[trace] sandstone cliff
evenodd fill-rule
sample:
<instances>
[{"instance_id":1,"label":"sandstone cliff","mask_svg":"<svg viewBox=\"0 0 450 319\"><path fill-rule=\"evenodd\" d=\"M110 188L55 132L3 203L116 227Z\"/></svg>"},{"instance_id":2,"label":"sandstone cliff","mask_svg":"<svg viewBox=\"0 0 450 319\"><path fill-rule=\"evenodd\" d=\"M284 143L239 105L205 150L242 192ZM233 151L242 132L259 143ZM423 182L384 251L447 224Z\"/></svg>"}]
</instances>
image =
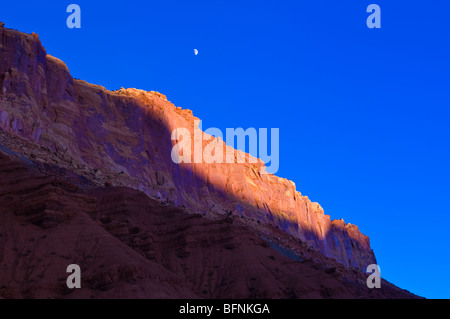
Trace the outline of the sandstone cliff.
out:
<instances>
[{"instance_id":1,"label":"sandstone cliff","mask_svg":"<svg viewBox=\"0 0 450 319\"><path fill-rule=\"evenodd\" d=\"M30 35L0 27L0 128L8 134L20 137L26 142L11 147L21 154L38 162L55 165L85 177L97 186L126 187L141 191L150 197L190 212L205 215L211 219L230 214L273 237L271 230L261 225L273 226L299 240L302 244L338 261L346 266L363 269L369 264L376 262L368 237L363 235L355 225L347 224L340 220L331 220L317 203L312 202L297 191L293 182L273 175L260 173L264 168L263 162L238 164L201 164L189 163L175 164L171 159L171 151L175 141L171 141L171 132L176 128L185 127L193 134L198 132L192 112L175 106L162 94L134 89L124 89L109 91L102 87L73 79L66 65L57 58L47 55L36 34ZM249 155L236 152L235 157L244 156L248 159Z\"/></svg>"}]
</instances>

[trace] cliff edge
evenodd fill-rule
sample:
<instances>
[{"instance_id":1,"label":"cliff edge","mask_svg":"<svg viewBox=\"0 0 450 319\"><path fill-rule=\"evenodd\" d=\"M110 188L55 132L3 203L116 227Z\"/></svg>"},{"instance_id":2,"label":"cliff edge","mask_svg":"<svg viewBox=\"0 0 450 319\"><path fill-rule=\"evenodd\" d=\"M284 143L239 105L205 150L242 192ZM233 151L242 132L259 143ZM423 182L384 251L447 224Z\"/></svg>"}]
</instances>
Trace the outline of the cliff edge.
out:
<instances>
[{"instance_id":1,"label":"cliff edge","mask_svg":"<svg viewBox=\"0 0 450 319\"><path fill-rule=\"evenodd\" d=\"M187 163L175 164L171 158L171 151L175 141L171 139L172 130L185 127L193 136L200 133L191 111L174 106L163 94L135 89L124 89L109 91L100 86L73 79L66 65L58 59L47 54L36 34L30 35L0 27L0 127L6 134L19 137L28 143L10 146L19 153L38 162L55 165L82 176L100 186L126 187L141 191L149 197L193 213L197 213L213 219L229 215L240 218L251 227L258 228L264 235L273 237L272 229L277 229L302 243L305 247L316 250L325 256L336 260L345 266L362 270L369 264L377 263L368 237L362 234L356 225L346 224L341 220L331 220L318 203L314 203L297 191L293 182L270 174L260 174L265 164L259 160L255 163ZM200 131L201 138L228 148L223 142ZM242 156L248 159L250 155L235 151L235 157Z\"/></svg>"}]
</instances>

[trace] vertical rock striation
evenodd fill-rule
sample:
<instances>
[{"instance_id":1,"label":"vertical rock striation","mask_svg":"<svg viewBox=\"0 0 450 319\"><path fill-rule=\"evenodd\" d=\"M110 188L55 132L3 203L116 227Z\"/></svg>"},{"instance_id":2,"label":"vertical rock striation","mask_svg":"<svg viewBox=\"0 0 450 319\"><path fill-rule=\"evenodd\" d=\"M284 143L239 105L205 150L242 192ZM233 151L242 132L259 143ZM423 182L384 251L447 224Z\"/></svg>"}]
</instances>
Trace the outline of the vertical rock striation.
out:
<instances>
[{"instance_id":1,"label":"vertical rock striation","mask_svg":"<svg viewBox=\"0 0 450 319\"><path fill-rule=\"evenodd\" d=\"M210 143L216 143L225 150L229 148L223 141L205 134L196 126L197 120L190 110L175 107L163 94L134 89L122 89L113 91L72 78L66 65L57 58L47 55L36 34L30 35L0 27L0 128L9 133L24 138L44 150L37 156L37 160L63 167L85 176L101 184L116 186L127 186L141 191L149 196L185 209L213 217L219 214L232 214L277 227L327 256L335 259L347 266L363 269L369 264L376 262L368 237L363 235L355 225L346 224L341 220L331 220L318 203L314 203L297 191L293 182L270 174L260 174L264 169L264 162L249 163L250 155L233 150L235 158L246 157L246 163L187 163L175 164L171 158L171 149L177 141L171 139L172 131L177 128L187 128L193 137L204 139L203 148Z\"/></svg>"}]
</instances>

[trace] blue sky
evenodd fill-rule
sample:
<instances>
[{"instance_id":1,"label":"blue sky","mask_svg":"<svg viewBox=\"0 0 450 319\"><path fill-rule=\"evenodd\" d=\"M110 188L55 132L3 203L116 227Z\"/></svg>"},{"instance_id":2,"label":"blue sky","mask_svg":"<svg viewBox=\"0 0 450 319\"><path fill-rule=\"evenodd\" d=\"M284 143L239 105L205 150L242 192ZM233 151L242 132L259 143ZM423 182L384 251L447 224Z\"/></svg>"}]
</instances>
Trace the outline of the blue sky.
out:
<instances>
[{"instance_id":1,"label":"blue sky","mask_svg":"<svg viewBox=\"0 0 450 319\"><path fill-rule=\"evenodd\" d=\"M277 175L293 180L302 194L321 204L327 214L359 226L360 230L369 236L384 277L400 287L429 298L450 298L450 278L445 273L450 260L448 251L450 219L449 187L450 45L449 0L420 1L325 1L221 1L89 1L1 1L0 19L10 28L38 33L48 53L66 62L73 76L109 88L132 87L162 92L177 106L191 109L203 122L203 127L234 128L280 128L280 168ZM66 8L71 2L81 6L81 29L68 29ZM366 8L371 2L381 6L381 29L368 29Z\"/></svg>"}]
</instances>

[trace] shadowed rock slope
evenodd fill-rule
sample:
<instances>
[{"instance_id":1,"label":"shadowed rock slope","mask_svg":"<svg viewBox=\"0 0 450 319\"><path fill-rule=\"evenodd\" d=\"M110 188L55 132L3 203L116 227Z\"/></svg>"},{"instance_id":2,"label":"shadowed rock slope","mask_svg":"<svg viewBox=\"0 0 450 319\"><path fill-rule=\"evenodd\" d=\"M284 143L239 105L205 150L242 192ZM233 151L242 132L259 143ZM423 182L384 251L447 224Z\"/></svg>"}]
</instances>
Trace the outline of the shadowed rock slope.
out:
<instances>
[{"instance_id":1,"label":"shadowed rock slope","mask_svg":"<svg viewBox=\"0 0 450 319\"><path fill-rule=\"evenodd\" d=\"M3 146L0 152L0 290L1 298L385 298L409 298L415 296L383 280L381 289L368 289L365 282L366 276L295 242L289 241L289 236L279 231L277 244L264 237L262 233L236 216L209 219L199 214L192 214L150 198L142 192L127 187L99 187L86 179L71 172L51 165L35 162ZM67 266L73 263L80 265L82 273L82 288L70 290L66 287Z\"/></svg>"}]
</instances>

